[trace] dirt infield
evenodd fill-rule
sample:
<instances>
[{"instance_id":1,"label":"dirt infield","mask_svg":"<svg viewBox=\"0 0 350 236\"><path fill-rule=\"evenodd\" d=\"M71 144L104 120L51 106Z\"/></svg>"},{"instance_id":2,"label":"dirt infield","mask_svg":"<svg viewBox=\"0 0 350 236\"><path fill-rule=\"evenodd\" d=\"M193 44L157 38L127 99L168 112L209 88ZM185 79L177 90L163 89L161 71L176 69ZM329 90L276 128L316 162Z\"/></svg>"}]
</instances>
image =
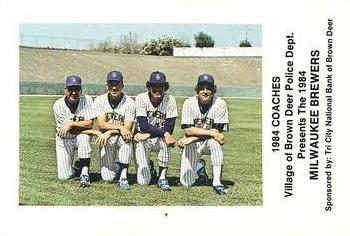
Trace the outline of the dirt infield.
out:
<instances>
[{"instance_id":1,"label":"dirt infield","mask_svg":"<svg viewBox=\"0 0 350 236\"><path fill-rule=\"evenodd\" d=\"M260 87L262 82L262 57L231 57L197 58L185 58L133 55L121 55L112 53L108 53L85 51L59 50L19 48L20 81L62 82L65 76L71 74L77 74L83 77L85 83L101 84L105 82L105 76L107 72L112 70L117 69L123 72L125 78L125 82L129 84L143 84L151 72L155 70L165 71L168 79L172 85L189 85L193 86L199 74L205 73L209 73L213 74L219 86L241 86Z\"/></svg>"}]
</instances>

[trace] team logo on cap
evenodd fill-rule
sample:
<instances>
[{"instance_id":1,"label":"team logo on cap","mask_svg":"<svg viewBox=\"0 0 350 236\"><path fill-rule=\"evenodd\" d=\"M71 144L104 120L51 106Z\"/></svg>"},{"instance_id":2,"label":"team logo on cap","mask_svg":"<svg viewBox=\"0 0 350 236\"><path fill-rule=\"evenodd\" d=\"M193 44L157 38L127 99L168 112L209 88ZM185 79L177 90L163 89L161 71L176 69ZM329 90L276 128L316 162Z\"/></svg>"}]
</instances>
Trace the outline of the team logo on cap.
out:
<instances>
[{"instance_id":1,"label":"team logo on cap","mask_svg":"<svg viewBox=\"0 0 350 236\"><path fill-rule=\"evenodd\" d=\"M160 74L156 74L156 80L159 80L157 81L161 80L161 78Z\"/></svg>"}]
</instances>

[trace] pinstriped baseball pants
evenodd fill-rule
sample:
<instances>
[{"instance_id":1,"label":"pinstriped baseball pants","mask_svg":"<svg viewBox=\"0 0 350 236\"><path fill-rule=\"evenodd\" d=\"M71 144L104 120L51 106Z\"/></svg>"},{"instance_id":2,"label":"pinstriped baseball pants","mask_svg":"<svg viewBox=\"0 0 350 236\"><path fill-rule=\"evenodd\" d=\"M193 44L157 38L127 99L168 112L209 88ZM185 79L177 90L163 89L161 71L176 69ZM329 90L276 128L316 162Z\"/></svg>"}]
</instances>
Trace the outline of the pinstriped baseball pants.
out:
<instances>
[{"instance_id":1,"label":"pinstriped baseball pants","mask_svg":"<svg viewBox=\"0 0 350 236\"><path fill-rule=\"evenodd\" d=\"M74 149L77 149L78 154L78 158L82 159L91 157L90 136L86 134L80 134L78 135L69 135L68 134L69 138L61 138L56 135L56 152L57 166L58 178L61 180L65 180L69 178L73 173L72 165L74 157Z\"/></svg>"},{"instance_id":2,"label":"pinstriped baseball pants","mask_svg":"<svg viewBox=\"0 0 350 236\"><path fill-rule=\"evenodd\" d=\"M147 185L151 182L150 163L149 156L151 151L159 152L158 155L158 162L159 166L163 167L167 167L169 163L170 159L170 148L166 146L164 138L153 138L143 141L139 141L141 142L136 143L135 155L137 172L137 182L142 185Z\"/></svg>"},{"instance_id":3,"label":"pinstriped baseball pants","mask_svg":"<svg viewBox=\"0 0 350 236\"><path fill-rule=\"evenodd\" d=\"M133 150L132 147L132 142L126 143L120 135L116 135L109 138L107 143L106 146L102 147L100 151L101 160L100 165L101 163L101 175L102 179L106 181L110 181L113 180L116 175L115 170L115 164L117 159L120 163L127 164L129 164L129 160Z\"/></svg>"},{"instance_id":4,"label":"pinstriped baseball pants","mask_svg":"<svg viewBox=\"0 0 350 236\"><path fill-rule=\"evenodd\" d=\"M202 155L210 155L212 165L214 166L223 165L223 154L221 145L215 140L211 138L204 141L191 143L185 146L182 153L181 165L180 176L180 181L182 185L188 187L193 185L198 177L196 172L196 168L198 160Z\"/></svg>"}]
</instances>

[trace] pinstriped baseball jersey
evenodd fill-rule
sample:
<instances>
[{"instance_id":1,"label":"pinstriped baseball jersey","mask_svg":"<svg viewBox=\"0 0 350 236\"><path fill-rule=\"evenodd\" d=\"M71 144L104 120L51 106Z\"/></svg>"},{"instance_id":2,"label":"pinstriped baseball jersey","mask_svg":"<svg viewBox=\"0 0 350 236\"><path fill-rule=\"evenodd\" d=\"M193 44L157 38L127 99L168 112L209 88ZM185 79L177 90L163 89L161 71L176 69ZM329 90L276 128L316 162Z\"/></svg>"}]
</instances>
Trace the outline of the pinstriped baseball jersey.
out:
<instances>
[{"instance_id":1,"label":"pinstriped baseball jersey","mask_svg":"<svg viewBox=\"0 0 350 236\"><path fill-rule=\"evenodd\" d=\"M128 143L124 141L120 135L117 135L110 137L106 145L102 147L100 151L101 161L101 173L102 179L108 181L113 180L116 175L115 170L115 161L117 156L119 162L124 164L128 164L133 151L131 142ZM124 94L123 97L117 106L113 109L110 104L108 100L108 92L95 98L94 105L95 114L97 117L101 116L105 116L108 123L111 123L119 125L124 125L124 121L130 121L135 122L135 102L128 96Z\"/></svg>"},{"instance_id":2,"label":"pinstriped baseball jersey","mask_svg":"<svg viewBox=\"0 0 350 236\"><path fill-rule=\"evenodd\" d=\"M158 152L158 165L162 167L167 167L169 163L170 159L170 148L166 146L166 144L163 137L155 137L136 143L135 155L136 159L137 173L137 180L140 185L149 184L151 180L151 175L149 163L149 155L151 151ZM139 94L136 98L136 117L143 116L147 117L148 123L160 128L164 127L165 120L168 118L173 118L178 116L176 102L175 97L171 95L165 94L162 101L158 106L159 107L154 107L151 102L147 91L146 93ZM140 132L139 126L137 129Z\"/></svg>"},{"instance_id":3,"label":"pinstriped baseball jersey","mask_svg":"<svg viewBox=\"0 0 350 236\"><path fill-rule=\"evenodd\" d=\"M199 159L201 155L210 155L212 166L221 166L223 163L223 154L221 145L213 138L207 138L207 139L188 144L184 148L182 155L180 175L180 182L185 186L190 186L194 184L197 177L196 168ZM228 112L226 102L214 95L212 104L207 112L203 114L200 111L198 100L198 96L194 96L185 100L183 107L181 124L210 130L214 124L223 124L223 131L228 131Z\"/></svg>"},{"instance_id":4,"label":"pinstriped baseball jersey","mask_svg":"<svg viewBox=\"0 0 350 236\"><path fill-rule=\"evenodd\" d=\"M80 134L76 135L68 132L65 138L60 138L56 133L56 148L57 170L59 179L67 179L73 174L72 165L74 149L78 149L78 157L82 159L86 159L90 158L91 149L89 140L90 140L89 135L84 134ZM87 95L81 95L79 101L76 111L72 114L65 102L65 97L60 98L55 102L53 107L56 123L56 127L59 128L66 122L71 121L77 121L94 119L95 117L93 110L93 102L91 97Z\"/></svg>"},{"instance_id":5,"label":"pinstriped baseball jersey","mask_svg":"<svg viewBox=\"0 0 350 236\"><path fill-rule=\"evenodd\" d=\"M63 123L70 121L90 120L95 118L95 116L93 108L93 102L92 98L88 95L81 95L79 101L76 111L75 111L73 115L68 107L65 102L65 97L63 97L59 99L55 102L53 107L55 119L56 121L56 127L59 128L61 127ZM72 137L72 134L68 134L66 138Z\"/></svg>"},{"instance_id":6,"label":"pinstriped baseball jersey","mask_svg":"<svg viewBox=\"0 0 350 236\"><path fill-rule=\"evenodd\" d=\"M214 96L212 105L206 113L202 114L199 107L198 102L198 96L196 95L185 100L183 107L181 125L188 125L206 129L211 129L213 126L213 124L224 124L223 132L228 131L229 127L228 112L226 102L220 98L216 96Z\"/></svg>"},{"instance_id":7,"label":"pinstriped baseball jersey","mask_svg":"<svg viewBox=\"0 0 350 236\"><path fill-rule=\"evenodd\" d=\"M95 98L94 103L95 117L101 116L105 116L107 120L108 123L111 123L120 125L124 125L124 121L130 121L135 122L135 103L132 98L124 94L123 98L121 100L118 105L115 109L112 108L108 100L108 93L105 93Z\"/></svg>"},{"instance_id":8,"label":"pinstriped baseball jersey","mask_svg":"<svg viewBox=\"0 0 350 236\"><path fill-rule=\"evenodd\" d=\"M171 118L176 117L178 116L176 102L175 97L171 95L165 94L162 101L159 105L158 107L154 107L151 102L149 97L148 92L147 92L137 95L135 100L136 106L136 117L143 116L147 117L148 123L152 124L159 128L163 127L166 118ZM138 126L136 130L140 131Z\"/></svg>"},{"instance_id":9,"label":"pinstriped baseball jersey","mask_svg":"<svg viewBox=\"0 0 350 236\"><path fill-rule=\"evenodd\" d=\"M170 148L166 146L166 144L162 138L151 138L144 141L137 142L135 145L136 146L135 153L136 159L135 157L137 172L137 182L142 185L148 185L151 181L151 175L149 161L150 163L150 152L153 151L158 152L158 165L162 167L168 167L170 159Z\"/></svg>"}]
</instances>

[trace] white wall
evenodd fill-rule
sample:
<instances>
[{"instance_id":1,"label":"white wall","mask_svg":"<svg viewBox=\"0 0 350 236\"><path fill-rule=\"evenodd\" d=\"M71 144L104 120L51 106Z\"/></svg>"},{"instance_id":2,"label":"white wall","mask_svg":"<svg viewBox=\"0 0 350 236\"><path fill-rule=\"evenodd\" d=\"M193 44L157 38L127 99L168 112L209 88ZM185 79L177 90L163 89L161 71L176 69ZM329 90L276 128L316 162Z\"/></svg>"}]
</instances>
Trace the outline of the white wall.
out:
<instances>
[{"instance_id":1,"label":"white wall","mask_svg":"<svg viewBox=\"0 0 350 236\"><path fill-rule=\"evenodd\" d=\"M174 51L173 56L176 57L237 57L262 56L262 51L260 47L226 47L208 47L204 48L184 47L180 47L178 48L174 47Z\"/></svg>"}]
</instances>

